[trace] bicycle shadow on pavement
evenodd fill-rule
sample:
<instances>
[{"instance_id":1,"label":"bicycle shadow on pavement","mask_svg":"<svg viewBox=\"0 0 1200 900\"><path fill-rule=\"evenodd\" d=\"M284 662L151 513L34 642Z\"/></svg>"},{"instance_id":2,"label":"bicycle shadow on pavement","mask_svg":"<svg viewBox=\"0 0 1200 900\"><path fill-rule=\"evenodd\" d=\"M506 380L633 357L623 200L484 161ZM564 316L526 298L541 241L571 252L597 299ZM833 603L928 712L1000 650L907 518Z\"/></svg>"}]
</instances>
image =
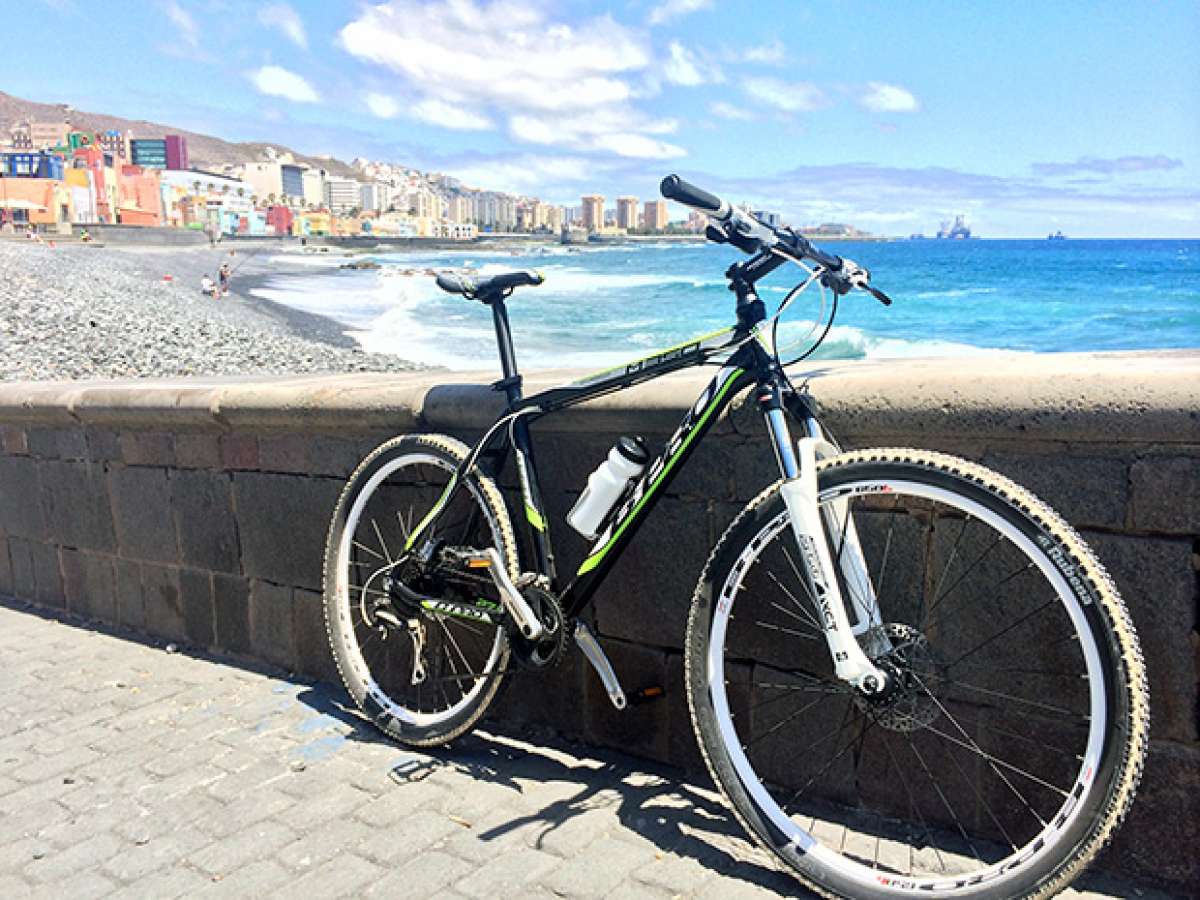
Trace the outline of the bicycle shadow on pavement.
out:
<instances>
[{"instance_id":1,"label":"bicycle shadow on pavement","mask_svg":"<svg viewBox=\"0 0 1200 900\"><path fill-rule=\"evenodd\" d=\"M768 855L751 844L714 792L685 782L680 770L570 740L542 727L504 727L495 721L445 747L417 750L399 747L339 699L337 690L315 683L296 695L296 699L321 714L351 727L344 738L395 748L401 759L390 758L388 776L397 791L414 782L460 776L481 784L498 785L512 792L512 798L487 811L487 823L474 832L480 842L498 841L519 831L524 842L536 851L581 846L598 836L586 831L580 819L598 811L611 813L620 826L654 846L658 860L673 856L691 859L714 874L738 879L788 896L811 896L789 875L777 870Z\"/></svg>"}]
</instances>

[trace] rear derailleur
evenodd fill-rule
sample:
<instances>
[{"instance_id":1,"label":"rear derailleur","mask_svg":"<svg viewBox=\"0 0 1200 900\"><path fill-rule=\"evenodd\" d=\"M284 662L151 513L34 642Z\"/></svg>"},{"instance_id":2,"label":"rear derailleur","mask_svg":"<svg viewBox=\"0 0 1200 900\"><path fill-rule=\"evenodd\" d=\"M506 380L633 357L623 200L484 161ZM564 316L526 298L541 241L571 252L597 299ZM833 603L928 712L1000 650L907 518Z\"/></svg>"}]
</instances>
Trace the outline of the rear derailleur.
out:
<instances>
[{"instance_id":1,"label":"rear derailleur","mask_svg":"<svg viewBox=\"0 0 1200 900\"><path fill-rule=\"evenodd\" d=\"M495 548L482 550L441 545L424 547L403 564L393 567L380 582L384 594L374 599L371 612L382 629L406 630L413 642L418 667L424 644L424 620L434 614L501 625L508 632L513 655L523 668L544 669L558 662L565 650L570 632L558 597L541 586L539 577L531 572L512 580ZM414 669L414 683L420 680Z\"/></svg>"}]
</instances>

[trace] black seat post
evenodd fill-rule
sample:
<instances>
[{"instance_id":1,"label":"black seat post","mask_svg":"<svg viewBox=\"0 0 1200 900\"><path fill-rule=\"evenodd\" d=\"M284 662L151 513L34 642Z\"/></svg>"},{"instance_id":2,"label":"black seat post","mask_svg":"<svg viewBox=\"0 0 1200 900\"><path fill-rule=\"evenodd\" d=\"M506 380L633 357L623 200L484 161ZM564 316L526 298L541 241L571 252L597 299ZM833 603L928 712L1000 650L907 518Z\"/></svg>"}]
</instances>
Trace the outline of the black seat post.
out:
<instances>
[{"instance_id":1,"label":"black seat post","mask_svg":"<svg viewBox=\"0 0 1200 900\"><path fill-rule=\"evenodd\" d=\"M504 391L510 405L516 404L522 397L522 380L518 371L510 326L503 294L498 294L491 298L483 300L491 307L496 335L503 379L495 387Z\"/></svg>"}]
</instances>

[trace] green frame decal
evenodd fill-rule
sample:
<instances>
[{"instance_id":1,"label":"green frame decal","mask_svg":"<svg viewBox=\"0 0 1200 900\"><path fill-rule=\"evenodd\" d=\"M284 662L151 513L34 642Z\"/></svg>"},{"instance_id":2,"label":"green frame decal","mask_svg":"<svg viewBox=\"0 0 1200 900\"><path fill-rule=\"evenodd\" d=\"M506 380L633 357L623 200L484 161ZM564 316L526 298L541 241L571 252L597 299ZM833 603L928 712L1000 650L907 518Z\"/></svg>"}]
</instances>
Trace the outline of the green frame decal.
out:
<instances>
[{"instance_id":1,"label":"green frame decal","mask_svg":"<svg viewBox=\"0 0 1200 900\"><path fill-rule=\"evenodd\" d=\"M695 419L686 420L672 438L662 456L648 469L647 473L615 520L619 523L615 528L610 525L605 534L598 539L597 546L585 559L577 571L577 576L584 575L596 568L677 464L698 434L703 431L713 414L744 372L741 368L732 368ZM719 383L714 379L713 385Z\"/></svg>"}]
</instances>

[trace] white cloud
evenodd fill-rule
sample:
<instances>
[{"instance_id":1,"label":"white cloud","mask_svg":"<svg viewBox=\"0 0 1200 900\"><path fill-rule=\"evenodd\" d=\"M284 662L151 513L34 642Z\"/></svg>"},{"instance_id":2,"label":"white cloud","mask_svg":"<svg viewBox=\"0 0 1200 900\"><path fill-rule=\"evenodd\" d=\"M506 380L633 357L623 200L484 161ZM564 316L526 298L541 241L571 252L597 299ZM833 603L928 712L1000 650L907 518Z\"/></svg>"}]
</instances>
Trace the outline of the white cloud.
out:
<instances>
[{"instance_id":1,"label":"white cloud","mask_svg":"<svg viewBox=\"0 0 1200 900\"><path fill-rule=\"evenodd\" d=\"M297 12L288 4L280 2L260 8L258 12L258 19L260 23L267 27L276 29L296 45L304 49L308 49L308 41L303 21Z\"/></svg>"},{"instance_id":2,"label":"white cloud","mask_svg":"<svg viewBox=\"0 0 1200 900\"><path fill-rule=\"evenodd\" d=\"M697 86L705 83L707 79L697 66L695 56L681 44L677 41L672 41L669 47L669 57L663 66L664 75L668 81L674 84L685 86Z\"/></svg>"},{"instance_id":3,"label":"white cloud","mask_svg":"<svg viewBox=\"0 0 1200 900\"><path fill-rule=\"evenodd\" d=\"M667 151L683 151L652 139L631 142L626 136L656 134L663 124L647 117L634 106L635 92L630 82L655 64L643 33L624 27L607 15L572 25L551 18L547 6L510 0L482 3L475 0L446 0L427 4L409 0L365 7L338 35L343 48L361 60L384 66L403 79L405 88L415 99L413 115L446 127L483 130L506 120L510 134L519 140L623 155L640 149L653 159ZM684 67L676 73L686 78L701 74Z\"/></svg>"},{"instance_id":4,"label":"white cloud","mask_svg":"<svg viewBox=\"0 0 1200 900\"><path fill-rule=\"evenodd\" d=\"M247 74L259 92L271 96L278 96L296 102L319 102L320 98L315 89L299 74L278 66L268 65Z\"/></svg>"},{"instance_id":5,"label":"white cloud","mask_svg":"<svg viewBox=\"0 0 1200 900\"><path fill-rule=\"evenodd\" d=\"M543 196L550 196L554 186L587 184L596 176L598 168L595 161L584 157L520 155L519 156L473 162L462 165L449 164L444 169L468 185L520 194L535 190ZM569 193L563 188L562 193Z\"/></svg>"},{"instance_id":6,"label":"white cloud","mask_svg":"<svg viewBox=\"0 0 1200 900\"><path fill-rule=\"evenodd\" d=\"M175 25L180 39L194 49L199 48L199 29L195 21L188 12L184 9L174 0L168 0L164 8L170 21Z\"/></svg>"},{"instance_id":7,"label":"white cloud","mask_svg":"<svg viewBox=\"0 0 1200 900\"><path fill-rule=\"evenodd\" d=\"M722 101L717 101L710 103L709 108L710 112L719 117L734 120L749 121L756 118L752 112L744 108Z\"/></svg>"},{"instance_id":8,"label":"white cloud","mask_svg":"<svg viewBox=\"0 0 1200 900\"><path fill-rule=\"evenodd\" d=\"M788 82L775 78L758 77L744 79L741 85L744 92L753 100L783 112L789 113L813 111L825 107L828 103L822 91L815 85L805 82Z\"/></svg>"},{"instance_id":9,"label":"white cloud","mask_svg":"<svg viewBox=\"0 0 1200 900\"><path fill-rule=\"evenodd\" d=\"M458 106L435 99L426 99L415 104L410 111L413 117L429 123L453 130L486 130L494 127L494 123L488 118Z\"/></svg>"},{"instance_id":10,"label":"white cloud","mask_svg":"<svg viewBox=\"0 0 1200 900\"><path fill-rule=\"evenodd\" d=\"M596 136L595 145L624 157L647 159L672 159L686 156L686 152L683 148L644 135L632 133L611 133Z\"/></svg>"},{"instance_id":11,"label":"white cloud","mask_svg":"<svg viewBox=\"0 0 1200 900\"><path fill-rule=\"evenodd\" d=\"M703 9L710 8L713 4L713 0L666 0L652 9L647 20L650 25L659 25L671 20L685 16Z\"/></svg>"},{"instance_id":12,"label":"white cloud","mask_svg":"<svg viewBox=\"0 0 1200 900\"><path fill-rule=\"evenodd\" d=\"M786 54L784 45L777 39L769 43L747 48L740 54L743 61L773 65L782 63Z\"/></svg>"},{"instance_id":13,"label":"white cloud","mask_svg":"<svg viewBox=\"0 0 1200 900\"><path fill-rule=\"evenodd\" d=\"M913 94L900 86L879 82L869 82L864 92L859 99L860 104L867 109L876 112L915 112L921 107Z\"/></svg>"},{"instance_id":14,"label":"white cloud","mask_svg":"<svg viewBox=\"0 0 1200 900\"><path fill-rule=\"evenodd\" d=\"M395 99L387 95L371 92L364 95L364 100L370 112L378 118L389 119L396 117L400 111L400 106Z\"/></svg>"}]
</instances>

